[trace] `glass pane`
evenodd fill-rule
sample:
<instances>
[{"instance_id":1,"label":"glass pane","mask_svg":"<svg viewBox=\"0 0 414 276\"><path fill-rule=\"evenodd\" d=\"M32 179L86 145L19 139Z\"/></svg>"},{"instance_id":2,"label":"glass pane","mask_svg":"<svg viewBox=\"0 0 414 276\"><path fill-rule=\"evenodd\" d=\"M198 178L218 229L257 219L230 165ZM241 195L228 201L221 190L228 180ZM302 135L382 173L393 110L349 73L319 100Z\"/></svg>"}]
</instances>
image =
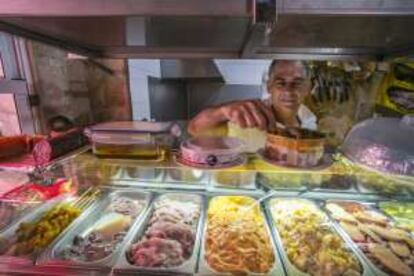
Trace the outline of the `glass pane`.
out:
<instances>
[{"instance_id":1,"label":"glass pane","mask_svg":"<svg viewBox=\"0 0 414 276\"><path fill-rule=\"evenodd\" d=\"M5 78L4 70L3 65L3 59L1 55L0 56L0 79Z\"/></svg>"},{"instance_id":2,"label":"glass pane","mask_svg":"<svg viewBox=\"0 0 414 276\"><path fill-rule=\"evenodd\" d=\"M18 118L18 115L14 95L11 93L4 94L0 94L0 135L4 136L8 136L17 135L21 134L21 130Z\"/></svg>"}]
</instances>

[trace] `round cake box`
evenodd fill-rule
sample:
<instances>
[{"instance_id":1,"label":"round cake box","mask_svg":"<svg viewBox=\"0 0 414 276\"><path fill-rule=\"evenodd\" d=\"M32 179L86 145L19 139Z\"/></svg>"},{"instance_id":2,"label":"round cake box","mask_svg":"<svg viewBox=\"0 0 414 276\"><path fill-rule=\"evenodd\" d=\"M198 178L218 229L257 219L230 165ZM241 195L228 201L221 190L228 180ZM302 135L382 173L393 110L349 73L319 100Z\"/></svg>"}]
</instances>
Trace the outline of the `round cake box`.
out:
<instances>
[{"instance_id":1,"label":"round cake box","mask_svg":"<svg viewBox=\"0 0 414 276\"><path fill-rule=\"evenodd\" d=\"M243 143L239 139L230 137L195 137L197 138L192 138L186 141L181 144L181 154L183 159L188 162L198 164L208 165L212 167L216 166L230 163L238 160L242 151Z\"/></svg>"},{"instance_id":2,"label":"round cake box","mask_svg":"<svg viewBox=\"0 0 414 276\"><path fill-rule=\"evenodd\" d=\"M298 167L309 167L318 165L324 153L325 138L303 139L299 139L287 137L279 135L273 134L268 133L265 147L265 151L268 158L272 159L286 165Z\"/></svg>"}]
</instances>

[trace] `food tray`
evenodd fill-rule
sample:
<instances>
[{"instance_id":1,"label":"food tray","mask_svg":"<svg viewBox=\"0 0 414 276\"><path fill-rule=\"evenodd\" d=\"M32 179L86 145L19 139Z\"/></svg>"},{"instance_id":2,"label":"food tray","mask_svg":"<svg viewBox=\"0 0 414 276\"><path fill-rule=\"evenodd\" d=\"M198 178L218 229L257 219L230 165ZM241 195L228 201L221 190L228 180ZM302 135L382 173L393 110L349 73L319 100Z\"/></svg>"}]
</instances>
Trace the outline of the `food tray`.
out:
<instances>
[{"instance_id":1,"label":"food tray","mask_svg":"<svg viewBox=\"0 0 414 276\"><path fill-rule=\"evenodd\" d=\"M327 222L329 226L333 231L333 232L338 234L341 238L348 250L352 252L359 262L363 271L362 275L367 276L373 275L365 260L361 257L360 253L355 246L342 236L331 222L326 214L320 209L318 204L314 201L307 199L302 199L291 197L282 198L278 197L273 197L265 202L265 210L270 227L272 230L273 236L276 242L281 258L286 270L287 275L303 276L307 276L311 275L300 270L294 265L291 262L286 253L284 245L271 211L270 203L272 200L285 199L291 199L300 200L311 203L317 206L320 211L326 216Z\"/></svg>"},{"instance_id":2,"label":"food tray","mask_svg":"<svg viewBox=\"0 0 414 276\"><path fill-rule=\"evenodd\" d=\"M28 213L32 211L39 206L42 202L30 202L32 203L24 202L16 202L12 200L0 200L0 213L1 211L0 220L0 232L12 225L21 218Z\"/></svg>"},{"instance_id":3,"label":"food tray","mask_svg":"<svg viewBox=\"0 0 414 276\"><path fill-rule=\"evenodd\" d=\"M283 265L277 250L277 247L273 238L272 239L272 234L268 224L262 208L260 206L262 216L264 220L264 224L270 240L271 245L273 249L274 258L275 258L273 266L268 273L257 273L249 272L248 275L275 275L282 276L286 275L284 270ZM206 204L206 213L203 231L203 238L201 246L201 250L199 262L199 266L198 275L234 275L231 273L221 273L216 271L212 268L208 264L205 259L205 240L207 228L208 221L207 214L210 201L215 196L213 196L208 199L208 204ZM237 194L238 197L241 194ZM256 197L250 196L254 198ZM236 194L231 194L234 195Z\"/></svg>"},{"instance_id":4,"label":"food tray","mask_svg":"<svg viewBox=\"0 0 414 276\"><path fill-rule=\"evenodd\" d=\"M411 201L409 202L387 201L381 201L383 202L378 202L378 209L386 215L391 218L395 221L396 225L405 225L409 228L414 232L414 211L412 214L412 210L414 210L414 202ZM388 212L384 209L388 206L393 206L391 205L398 206L399 204L399 208L407 208L409 211L405 213L411 212L411 215L411 217L408 217L406 213L405 218L401 213L396 214L392 214L392 212Z\"/></svg>"},{"instance_id":5,"label":"food tray","mask_svg":"<svg viewBox=\"0 0 414 276\"><path fill-rule=\"evenodd\" d=\"M69 203L74 201L78 198L71 196L63 195L47 201L43 204L30 213L24 216L2 232L0 234L0 239L4 239L7 240L12 239L15 235L15 233L21 223L27 223L32 222L38 219L46 212L59 204L65 203ZM0 263L6 263L16 265L32 265L39 253L31 253L31 254L19 256L0 255ZM93 209L97 203L96 202L90 204L84 208L80 216L73 220L54 240L56 241L71 229L83 215L88 215ZM53 245L54 241L52 241L43 251L47 250L51 246Z\"/></svg>"},{"instance_id":6,"label":"food tray","mask_svg":"<svg viewBox=\"0 0 414 276\"><path fill-rule=\"evenodd\" d=\"M334 226L344 239L345 239L350 243L354 245L355 249L368 265L373 272L374 275L384 276L390 275L382 270L383 269L378 268L376 264L368 258L358 245L354 242L349 234L342 228L337 220L333 218L330 211L326 210L327 212L334 222ZM334 200L330 201L326 201L324 205L325 210L326 208L325 205L330 202L334 203L337 202L342 202L347 203L345 202L353 203L361 205L369 210L373 211L385 216L389 219L389 224L390 222L392 226L393 221L390 217L378 209L376 207L376 203L360 202L352 200Z\"/></svg>"},{"instance_id":7,"label":"food tray","mask_svg":"<svg viewBox=\"0 0 414 276\"><path fill-rule=\"evenodd\" d=\"M106 268L110 269L114 264L125 242L134 226L140 223L150 202L151 197L151 193L127 189L120 191L114 191L101 200L100 204L91 212L87 216L83 216L74 227L71 228L66 234L66 235L57 240L53 247L47 254L43 254L41 259L37 261L37 264L50 267L68 267L66 266L93 269L99 269ZM143 209L134 220L122 241L118 244L116 249L108 256L102 259L94 261L84 261L72 259L64 259L58 254L65 248L72 245L74 238L80 233L87 232L88 228L92 227L103 213L102 213L111 203L114 199L119 197L125 197L133 199L143 200L145 203Z\"/></svg>"},{"instance_id":8,"label":"food tray","mask_svg":"<svg viewBox=\"0 0 414 276\"><path fill-rule=\"evenodd\" d=\"M164 194L158 195L149 207L141 223L136 225L131 231L122 249L114 268L114 274L127 274L129 275L142 273L149 274L164 274L168 273L191 274L195 273L200 244L201 236L202 224L204 220L204 198L201 194L189 193L170 192ZM130 245L138 241L144 234L147 229L147 225L150 219L154 209L154 202L155 202L164 198L169 198L186 202L194 202L199 204L200 208L200 215L196 224L195 223L196 230L195 243L194 243L192 255L182 264L178 266L166 268L160 267L153 268L136 266L130 263L127 258L126 253Z\"/></svg>"},{"instance_id":9,"label":"food tray","mask_svg":"<svg viewBox=\"0 0 414 276\"><path fill-rule=\"evenodd\" d=\"M256 190L256 171L244 171L240 172L236 171L213 171L211 177L211 182L210 182L212 186L217 187L229 189L241 189ZM226 181L229 180L227 184L219 180L219 174L222 174ZM246 182L243 184L236 184L240 182Z\"/></svg>"}]
</instances>

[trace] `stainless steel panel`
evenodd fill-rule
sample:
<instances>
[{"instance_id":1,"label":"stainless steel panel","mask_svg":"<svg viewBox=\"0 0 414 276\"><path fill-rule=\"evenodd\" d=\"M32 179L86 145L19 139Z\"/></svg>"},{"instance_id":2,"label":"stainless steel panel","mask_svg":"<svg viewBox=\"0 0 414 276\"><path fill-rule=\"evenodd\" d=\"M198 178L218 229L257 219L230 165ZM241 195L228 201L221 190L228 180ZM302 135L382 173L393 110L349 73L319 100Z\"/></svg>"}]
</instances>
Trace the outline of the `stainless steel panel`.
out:
<instances>
[{"instance_id":1,"label":"stainless steel panel","mask_svg":"<svg viewBox=\"0 0 414 276\"><path fill-rule=\"evenodd\" d=\"M84 55L117 58L241 58L314 59L361 59L380 60L387 57L412 56L414 51L414 40L410 29L414 24L414 2L410 0L355 0L351 1L335 0L278 0L275 7L263 5L262 1L255 7L256 2L252 0L214 0L210 1L196 0L122 0L112 1L106 0L70 1L26 0L14 1L0 0L0 30L52 44ZM277 22L270 36L266 36L268 29L251 25L257 18Z\"/></svg>"},{"instance_id":2,"label":"stainless steel panel","mask_svg":"<svg viewBox=\"0 0 414 276\"><path fill-rule=\"evenodd\" d=\"M414 16L382 16L338 15L334 16L325 14L312 15L306 14L283 14L278 15L272 31L263 24L256 25L249 34L249 40L243 51L243 57L288 59L361 59L380 60L389 55L398 56L398 54L408 55L413 51L414 37L409 35L411 26L414 26Z\"/></svg>"},{"instance_id":3,"label":"stainless steel panel","mask_svg":"<svg viewBox=\"0 0 414 276\"><path fill-rule=\"evenodd\" d=\"M94 51L85 52L90 56L97 55L109 58L142 58L146 59L150 58L155 59L173 59L180 58L184 59L189 58L227 58L232 59L239 58L239 51L226 49L213 48L194 48L188 47L172 48L166 49L162 47L129 46L125 47L106 47L101 51L98 52ZM82 51L85 49L77 47L76 51ZM68 44L65 44L65 48L67 48Z\"/></svg>"},{"instance_id":4,"label":"stainless steel panel","mask_svg":"<svg viewBox=\"0 0 414 276\"><path fill-rule=\"evenodd\" d=\"M214 16L245 16L252 13L253 7L253 1L249 0L211 0L207 1L203 0L104 0L73 0L69 1L63 0L22 0L16 1L0 0L0 16L13 16L17 15L32 16L103 16L126 15L157 15L164 16L168 15L187 16L211 15Z\"/></svg>"},{"instance_id":5,"label":"stainless steel panel","mask_svg":"<svg viewBox=\"0 0 414 276\"><path fill-rule=\"evenodd\" d=\"M380 14L378 15L387 14L414 14L414 2L410 0L355 0L351 1L335 0L315 0L311 1L305 0L277 0L277 12L283 14L289 13L304 14Z\"/></svg>"},{"instance_id":6,"label":"stainless steel panel","mask_svg":"<svg viewBox=\"0 0 414 276\"><path fill-rule=\"evenodd\" d=\"M193 57L237 57L246 35L251 19L247 16L238 17L190 16L166 16L160 17L142 16L110 16L88 17L73 16L21 17L4 17L0 16L0 30L18 35L27 38L40 41L89 56L101 56L117 58L130 57L176 58Z\"/></svg>"},{"instance_id":7,"label":"stainless steel panel","mask_svg":"<svg viewBox=\"0 0 414 276\"><path fill-rule=\"evenodd\" d=\"M192 47L228 49L235 49L239 50L243 42L249 23L249 19L244 17L229 18L203 17L152 17L147 19L147 46L151 46L158 47L162 46L168 48L183 47L192 48Z\"/></svg>"},{"instance_id":8,"label":"stainless steel panel","mask_svg":"<svg viewBox=\"0 0 414 276\"><path fill-rule=\"evenodd\" d=\"M254 50L253 54L246 56L248 57L263 58L285 60L355 60L361 60L359 61L368 60L381 60L384 56L386 54L377 49L360 49L356 48L352 49L338 48L311 48L303 47L299 48L293 47L259 47Z\"/></svg>"},{"instance_id":9,"label":"stainless steel panel","mask_svg":"<svg viewBox=\"0 0 414 276\"><path fill-rule=\"evenodd\" d=\"M302 15L298 16L281 16L278 21L269 38L269 47L319 48L342 49L340 48L357 49L372 48L382 50L393 47L400 47L414 44L414 38L409 35L411 26L414 26L414 16L384 16L380 17L364 16L323 16Z\"/></svg>"}]
</instances>

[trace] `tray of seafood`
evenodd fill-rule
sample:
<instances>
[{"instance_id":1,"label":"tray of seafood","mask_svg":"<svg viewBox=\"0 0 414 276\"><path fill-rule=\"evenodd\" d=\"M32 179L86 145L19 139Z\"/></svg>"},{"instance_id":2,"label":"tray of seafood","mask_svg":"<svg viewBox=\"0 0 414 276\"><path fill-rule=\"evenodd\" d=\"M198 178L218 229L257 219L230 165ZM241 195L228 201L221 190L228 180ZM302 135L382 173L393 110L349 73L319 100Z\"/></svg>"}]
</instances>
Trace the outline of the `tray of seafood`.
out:
<instances>
[{"instance_id":1,"label":"tray of seafood","mask_svg":"<svg viewBox=\"0 0 414 276\"><path fill-rule=\"evenodd\" d=\"M397 226L392 219L376 208L376 204L370 203L364 203L353 201L332 201L325 201L325 208L332 218L336 220L338 228L351 240L356 244L366 260L370 265L373 270L375 275L413 275L414 271L414 240L411 232L404 228Z\"/></svg>"}]
</instances>

